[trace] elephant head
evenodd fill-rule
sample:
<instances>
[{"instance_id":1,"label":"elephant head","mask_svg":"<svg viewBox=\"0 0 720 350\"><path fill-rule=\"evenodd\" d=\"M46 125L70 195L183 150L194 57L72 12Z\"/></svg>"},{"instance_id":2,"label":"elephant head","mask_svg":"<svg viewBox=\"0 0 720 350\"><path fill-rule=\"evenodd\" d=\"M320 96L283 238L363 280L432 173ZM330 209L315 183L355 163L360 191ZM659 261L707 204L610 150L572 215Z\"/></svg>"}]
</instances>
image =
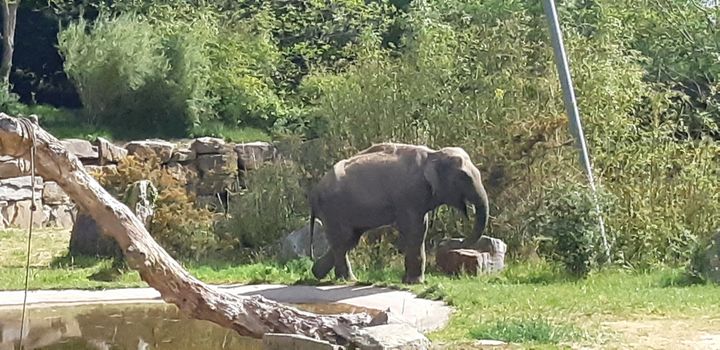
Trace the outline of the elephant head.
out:
<instances>
[{"instance_id":1,"label":"elephant head","mask_svg":"<svg viewBox=\"0 0 720 350\"><path fill-rule=\"evenodd\" d=\"M489 214L489 208L487 194L482 183L480 172L472 162L469 156L461 147L446 147L436 151L429 153L423 170L424 176L431 188L433 197L440 204L445 204L455 208L467 217L467 202L475 206L475 226L472 234L463 241L463 247L469 247L476 243L487 227Z\"/></svg>"}]
</instances>

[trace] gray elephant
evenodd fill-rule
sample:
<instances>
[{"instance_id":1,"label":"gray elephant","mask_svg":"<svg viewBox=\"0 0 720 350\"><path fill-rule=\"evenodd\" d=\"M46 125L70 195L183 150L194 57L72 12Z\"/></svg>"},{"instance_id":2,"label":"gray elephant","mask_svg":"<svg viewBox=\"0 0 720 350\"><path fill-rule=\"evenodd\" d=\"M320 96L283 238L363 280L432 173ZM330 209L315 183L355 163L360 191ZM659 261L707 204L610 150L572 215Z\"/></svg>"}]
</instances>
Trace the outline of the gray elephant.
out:
<instances>
[{"instance_id":1,"label":"gray elephant","mask_svg":"<svg viewBox=\"0 0 720 350\"><path fill-rule=\"evenodd\" d=\"M323 279L334 267L336 279L356 280L346 253L357 245L362 234L371 229L384 226L393 226L399 230L399 239L403 254L405 271L403 284L423 283L425 267L425 241L429 212L442 205L449 205L467 216L467 203L473 204L476 209L475 225L473 234L462 242L464 247L470 247L481 237L488 223L489 212L487 195L481 180L480 171L475 167L466 151L458 147L446 147L436 151L425 146L395 143L382 143L373 145L353 157L339 161L325 175L312 190L309 197L311 211L310 232L312 237L314 221L316 217L322 220L330 250L314 262L312 272L316 278Z\"/></svg>"}]
</instances>

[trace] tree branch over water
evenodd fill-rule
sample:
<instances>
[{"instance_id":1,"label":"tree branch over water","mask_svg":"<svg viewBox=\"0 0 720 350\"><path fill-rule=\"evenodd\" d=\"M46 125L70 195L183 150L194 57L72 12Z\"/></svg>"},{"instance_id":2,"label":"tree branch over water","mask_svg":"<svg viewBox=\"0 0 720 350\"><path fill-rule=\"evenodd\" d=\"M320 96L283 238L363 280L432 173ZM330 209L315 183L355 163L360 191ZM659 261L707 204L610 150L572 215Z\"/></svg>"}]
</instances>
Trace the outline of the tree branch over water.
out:
<instances>
[{"instance_id":1,"label":"tree branch over water","mask_svg":"<svg viewBox=\"0 0 720 350\"><path fill-rule=\"evenodd\" d=\"M138 271L143 281L160 292L164 301L175 305L184 313L195 319L206 320L234 330L242 336L261 338L264 333L290 333L299 334L336 343L344 343L355 328L371 325L372 318L367 313L332 315L318 315L293 308L260 296L238 296L207 285L190 274L160 246L155 242L138 217L133 214L128 207L110 195L86 170L77 157L66 150L59 140L35 124L37 175L49 181L55 181L82 210L92 216L102 230L117 241L131 267ZM32 141L21 125L19 120L0 112L0 154L29 160Z\"/></svg>"}]
</instances>

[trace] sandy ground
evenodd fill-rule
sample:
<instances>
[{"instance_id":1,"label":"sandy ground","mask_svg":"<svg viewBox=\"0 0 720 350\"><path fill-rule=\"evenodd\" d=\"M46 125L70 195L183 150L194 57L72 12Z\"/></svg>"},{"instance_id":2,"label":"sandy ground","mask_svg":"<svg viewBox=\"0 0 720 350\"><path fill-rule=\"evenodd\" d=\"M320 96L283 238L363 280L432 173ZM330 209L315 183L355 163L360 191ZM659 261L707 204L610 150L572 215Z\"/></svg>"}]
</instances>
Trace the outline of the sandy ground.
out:
<instances>
[{"instance_id":1,"label":"sandy ground","mask_svg":"<svg viewBox=\"0 0 720 350\"><path fill-rule=\"evenodd\" d=\"M604 322L602 326L615 333L618 338L601 347L605 349L675 349L679 350L690 349L697 350L714 349L720 349L720 318L696 318L694 319L645 319Z\"/></svg>"}]
</instances>

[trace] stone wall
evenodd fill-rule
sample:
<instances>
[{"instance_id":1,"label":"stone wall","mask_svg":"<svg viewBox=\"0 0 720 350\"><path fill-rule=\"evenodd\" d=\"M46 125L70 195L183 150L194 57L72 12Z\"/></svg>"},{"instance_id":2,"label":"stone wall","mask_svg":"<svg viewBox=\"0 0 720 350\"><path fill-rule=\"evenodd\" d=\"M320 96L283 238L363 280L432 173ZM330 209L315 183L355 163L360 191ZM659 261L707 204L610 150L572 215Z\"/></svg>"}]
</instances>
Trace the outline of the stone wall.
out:
<instances>
[{"instance_id":1,"label":"stone wall","mask_svg":"<svg viewBox=\"0 0 720 350\"><path fill-rule=\"evenodd\" d=\"M186 183L188 190L196 194L200 205L215 206L228 190L233 191L241 187L241 179L238 174L258 167L261 163L274 160L279 156L274 145L264 142L238 143L229 143L217 138L203 137L195 139L174 140L170 141L155 139L133 141L123 144L116 144L99 137L93 142L77 139L67 139L61 140L65 147L79 159L88 170L99 170L105 172L115 172L118 161L130 155L145 161L155 154L161 164ZM33 187L29 174L29 162L8 157L0 157L0 228L12 227L27 228L30 220L31 197L34 190L37 208L43 208L34 213L34 227L53 227L72 228L77 214L76 207L55 182L44 180L38 177Z\"/></svg>"}]
</instances>

